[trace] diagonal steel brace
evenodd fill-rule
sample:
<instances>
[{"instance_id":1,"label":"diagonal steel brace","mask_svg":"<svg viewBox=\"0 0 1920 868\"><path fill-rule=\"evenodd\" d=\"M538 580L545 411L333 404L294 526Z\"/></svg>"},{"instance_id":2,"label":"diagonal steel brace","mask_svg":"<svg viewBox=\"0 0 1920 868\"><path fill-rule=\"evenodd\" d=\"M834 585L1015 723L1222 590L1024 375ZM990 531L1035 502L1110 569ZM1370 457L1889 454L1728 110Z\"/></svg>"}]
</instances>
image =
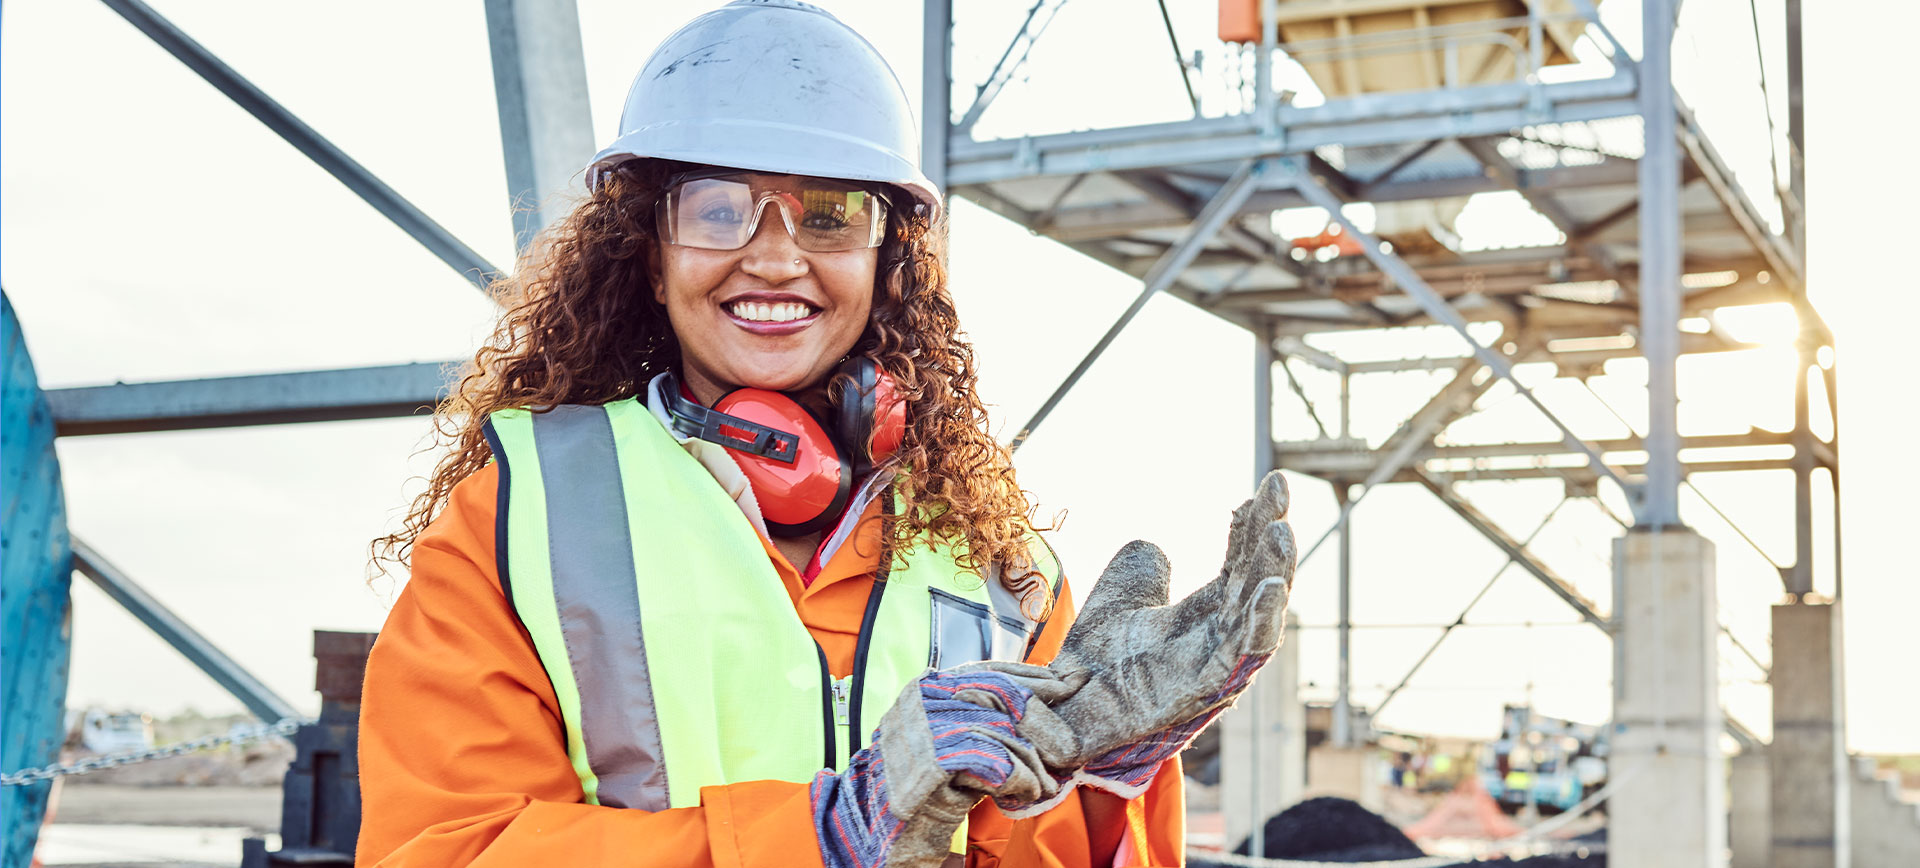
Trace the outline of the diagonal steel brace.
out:
<instances>
[{"instance_id":1,"label":"diagonal steel brace","mask_svg":"<svg viewBox=\"0 0 1920 868\"><path fill-rule=\"evenodd\" d=\"M1159 258L1146 275L1143 290L1009 443L1009 451L1017 451L1119 334L1156 294L1170 286L1259 186L1259 181L1267 170L1268 162L1265 158L1244 161L1229 178L1177 242Z\"/></svg>"}]
</instances>

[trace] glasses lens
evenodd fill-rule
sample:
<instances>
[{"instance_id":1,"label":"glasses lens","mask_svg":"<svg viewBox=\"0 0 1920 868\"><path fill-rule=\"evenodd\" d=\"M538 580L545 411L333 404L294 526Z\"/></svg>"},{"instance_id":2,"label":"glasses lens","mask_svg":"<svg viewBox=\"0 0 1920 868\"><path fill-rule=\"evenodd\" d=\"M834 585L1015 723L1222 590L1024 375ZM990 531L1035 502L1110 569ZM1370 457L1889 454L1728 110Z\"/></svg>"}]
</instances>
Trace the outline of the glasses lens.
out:
<instances>
[{"instance_id":1,"label":"glasses lens","mask_svg":"<svg viewBox=\"0 0 1920 868\"><path fill-rule=\"evenodd\" d=\"M778 207L798 246L807 251L828 252L878 247L884 235L886 201L865 189L840 181L803 177L765 179L732 176L689 180L674 186L662 203L661 215L668 223L663 228L671 244L721 250L739 249L750 242L769 199Z\"/></svg>"},{"instance_id":2,"label":"glasses lens","mask_svg":"<svg viewBox=\"0 0 1920 868\"><path fill-rule=\"evenodd\" d=\"M884 222L877 214L880 207L878 198L862 190L819 185L803 188L797 197L802 211L794 221L797 240L802 248L814 251L841 251L875 246L878 240L875 229Z\"/></svg>"},{"instance_id":3,"label":"glasses lens","mask_svg":"<svg viewBox=\"0 0 1920 868\"><path fill-rule=\"evenodd\" d=\"M668 196L669 216L672 221L668 233L674 244L711 249L731 250L744 246L749 239L753 204L753 192L749 184L741 181L715 178L688 181L677 186Z\"/></svg>"}]
</instances>

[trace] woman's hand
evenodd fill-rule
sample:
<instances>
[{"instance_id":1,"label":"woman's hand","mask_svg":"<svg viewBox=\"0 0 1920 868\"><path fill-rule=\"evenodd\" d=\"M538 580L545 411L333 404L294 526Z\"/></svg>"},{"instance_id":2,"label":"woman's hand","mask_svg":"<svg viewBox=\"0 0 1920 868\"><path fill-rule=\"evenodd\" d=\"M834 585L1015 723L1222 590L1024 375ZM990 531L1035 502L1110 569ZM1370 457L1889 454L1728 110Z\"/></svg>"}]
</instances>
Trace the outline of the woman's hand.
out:
<instances>
[{"instance_id":1,"label":"woman's hand","mask_svg":"<svg viewBox=\"0 0 1920 868\"><path fill-rule=\"evenodd\" d=\"M1032 705L1018 730L1034 744L1050 768L1092 780L1121 795L1142 791L1160 762L1186 746L1218 713L1228 707L1279 645L1296 559L1294 539L1285 518L1288 506L1286 485L1277 471L1264 478L1256 494L1233 513L1225 565L1215 580L1176 604L1168 605L1169 565L1158 547L1139 541L1124 546L1100 577L1055 660L1047 667L1001 663L976 664L977 668L1005 673L1032 691L1041 704Z\"/></svg>"},{"instance_id":2,"label":"woman's hand","mask_svg":"<svg viewBox=\"0 0 1920 868\"><path fill-rule=\"evenodd\" d=\"M986 671L963 673L948 670L927 675L909 685L881 721L872 745L854 754L845 773L820 772L810 789L815 822L827 868L870 868L874 866L938 867L947 859L954 831L982 798L991 797L1003 805L1018 806L1052 800L1063 783L1050 774L1032 745L1018 733L1018 727L1033 704L1030 692L1005 675Z\"/></svg>"}]
</instances>

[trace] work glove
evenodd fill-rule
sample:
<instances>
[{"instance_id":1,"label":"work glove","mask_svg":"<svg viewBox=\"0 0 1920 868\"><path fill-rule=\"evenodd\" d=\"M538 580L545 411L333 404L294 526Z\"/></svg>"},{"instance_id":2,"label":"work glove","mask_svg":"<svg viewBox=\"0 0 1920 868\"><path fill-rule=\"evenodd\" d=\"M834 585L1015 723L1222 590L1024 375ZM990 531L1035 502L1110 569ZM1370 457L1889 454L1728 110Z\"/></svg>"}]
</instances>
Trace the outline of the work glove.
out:
<instances>
[{"instance_id":1,"label":"work glove","mask_svg":"<svg viewBox=\"0 0 1920 868\"><path fill-rule=\"evenodd\" d=\"M1286 516L1289 495L1283 478L1276 472L1266 475L1254 496L1233 512L1225 563L1217 578L1176 604L1168 605L1170 568L1164 554L1153 544L1137 540L1123 547L1103 572L1054 660L1047 667L1001 662L973 663L959 671L999 671L1031 691L1036 700L1015 727L1037 750L1061 788L1038 802L1000 804L1009 815L1024 816L1051 808L1077 780L1130 799L1142 793L1160 764L1183 749L1240 694L1283 639L1283 619L1296 563L1296 547Z\"/></svg>"},{"instance_id":2,"label":"work glove","mask_svg":"<svg viewBox=\"0 0 1920 868\"><path fill-rule=\"evenodd\" d=\"M809 798L826 868L934 868L946 859L955 832L973 807L986 796L1016 808L1056 799L1062 781L1048 772L1036 751L1016 730L1033 704L1029 691L1004 674L985 671L963 673L950 670L931 673L909 684L880 722L870 745L851 756L846 772L821 771L811 784Z\"/></svg>"}]
</instances>

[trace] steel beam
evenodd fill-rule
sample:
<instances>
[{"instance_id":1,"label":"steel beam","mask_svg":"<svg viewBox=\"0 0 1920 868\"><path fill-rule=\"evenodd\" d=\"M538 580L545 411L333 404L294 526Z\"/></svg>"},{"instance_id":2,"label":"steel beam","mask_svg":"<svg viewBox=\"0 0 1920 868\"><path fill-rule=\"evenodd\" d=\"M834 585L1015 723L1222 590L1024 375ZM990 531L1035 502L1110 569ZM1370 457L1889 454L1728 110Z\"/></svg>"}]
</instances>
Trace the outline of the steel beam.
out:
<instances>
[{"instance_id":1,"label":"steel beam","mask_svg":"<svg viewBox=\"0 0 1920 868\"><path fill-rule=\"evenodd\" d=\"M1345 499L1333 525L1298 558L1297 565L1304 565L1333 534L1342 532L1355 507L1379 485L1394 479L1422 447L1431 446L1431 439L1452 422L1470 411L1474 402L1495 382L1496 378L1477 379L1483 365L1478 359L1470 359L1461 363L1452 379L1383 443L1380 452L1386 453L1368 474L1358 497Z\"/></svg>"},{"instance_id":2,"label":"steel beam","mask_svg":"<svg viewBox=\"0 0 1920 868\"><path fill-rule=\"evenodd\" d=\"M1514 84L1397 94L1373 94L1304 108L1288 106L1276 112L1282 125L1276 134L1263 134L1255 116L1245 115L981 142L957 135L950 140L950 182L959 186L1038 176L1112 170L1181 166L1256 158L1273 153L1279 141L1287 154L1302 154L1329 143L1354 147L1505 133L1524 126L1630 116L1636 112L1631 78L1616 78L1537 86ZM1543 108L1536 103L1536 97L1547 99Z\"/></svg>"},{"instance_id":3,"label":"steel beam","mask_svg":"<svg viewBox=\"0 0 1920 868\"><path fill-rule=\"evenodd\" d=\"M1803 96L1804 62L1801 0L1785 0L1787 84L1788 90L1789 187L1793 208L1788 215L1790 236L1794 248L1804 257L1806 250L1804 211L1806 198L1804 162L1805 142L1804 100Z\"/></svg>"},{"instance_id":4,"label":"steel beam","mask_svg":"<svg viewBox=\"0 0 1920 868\"><path fill-rule=\"evenodd\" d=\"M1647 442L1649 457L1644 487L1635 510L1637 525L1655 528L1681 525L1678 510L1678 489L1682 479L1677 432L1677 373L1681 287L1682 233L1680 195L1681 164L1676 100L1672 84L1672 48L1677 4L1669 0L1643 0L1643 40L1639 108L1644 124L1644 153L1639 162L1639 208L1640 346L1648 368L1649 415Z\"/></svg>"},{"instance_id":5,"label":"steel beam","mask_svg":"<svg viewBox=\"0 0 1920 868\"><path fill-rule=\"evenodd\" d=\"M1524 480L1546 479L1559 480L1590 490L1600 479L1587 465L1555 467L1532 466L1451 471L1424 467L1419 470L1439 478L1462 481ZM1791 458L1690 462L1685 466L1690 475L1791 469ZM1614 462L1613 466L1621 473L1634 474L1644 472L1644 460ZM1416 482L1415 469L1409 468L1391 478L1390 482ZM1351 479L1355 474L1326 473L1313 475L1328 479Z\"/></svg>"},{"instance_id":6,"label":"steel beam","mask_svg":"<svg viewBox=\"0 0 1920 868\"><path fill-rule=\"evenodd\" d=\"M1461 140L1462 146L1487 169L1491 176L1505 187L1516 190L1538 212L1544 216L1565 234L1569 243L1631 292L1635 277L1626 273L1602 244L1591 240L1591 233L1550 193L1530 188L1521 183L1517 168L1500 153L1492 137L1475 137Z\"/></svg>"},{"instance_id":7,"label":"steel beam","mask_svg":"<svg viewBox=\"0 0 1920 868\"><path fill-rule=\"evenodd\" d=\"M1062 383L1056 389L1009 443L1009 451L1016 450L1026 441L1097 359L1154 295L1167 288L1238 209L1267 170L1266 160L1249 160L1241 165L1216 194L1179 240L1147 276L1142 291Z\"/></svg>"},{"instance_id":8,"label":"steel beam","mask_svg":"<svg viewBox=\"0 0 1920 868\"><path fill-rule=\"evenodd\" d=\"M1366 181L1363 186L1361 198L1375 202L1374 193L1380 186L1448 140L1441 138L1424 142L1408 150L1392 164Z\"/></svg>"},{"instance_id":9,"label":"steel beam","mask_svg":"<svg viewBox=\"0 0 1920 868\"><path fill-rule=\"evenodd\" d=\"M1275 347L1281 353L1288 356L1298 357L1326 371L1343 374L1348 373L1351 369L1347 363L1331 353L1314 347L1297 337L1288 336L1276 339ZM1456 359L1455 364L1461 361Z\"/></svg>"},{"instance_id":10,"label":"steel beam","mask_svg":"<svg viewBox=\"0 0 1920 868\"><path fill-rule=\"evenodd\" d=\"M952 0L923 0L923 34L921 167L936 189L948 192L948 146L953 137L951 112Z\"/></svg>"},{"instance_id":11,"label":"steel beam","mask_svg":"<svg viewBox=\"0 0 1920 868\"><path fill-rule=\"evenodd\" d=\"M1341 440L1287 441L1276 445L1288 454L1286 467L1308 473L1336 472L1351 473L1369 469L1374 466L1372 453L1356 453ZM1414 460L1471 460L1506 457L1527 458L1575 458L1579 455L1568 449L1562 441L1525 441L1515 442L1441 446L1429 444L1413 453ZM1793 434L1755 429L1744 434L1700 435L1682 438L1681 448L1693 450L1779 447L1793 445ZM1646 451L1644 438L1632 436L1590 441L1591 446L1605 454Z\"/></svg>"},{"instance_id":12,"label":"steel beam","mask_svg":"<svg viewBox=\"0 0 1920 868\"><path fill-rule=\"evenodd\" d=\"M573 182L595 152L579 21L575 0L486 0L485 8L510 204L517 250L523 250L536 234L565 211L567 202L550 199L559 194L581 192Z\"/></svg>"},{"instance_id":13,"label":"steel beam","mask_svg":"<svg viewBox=\"0 0 1920 868\"><path fill-rule=\"evenodd\" d=\"M1206 207L1206 201L1200 200L1165 179L1148 172L1113 172L1115 177L1182 215L1182 223L1190 222ZM1283 255L1274 242L1262 239L1230 219L1221 229L1219 238L1233 248L1261 263L1271 265L1296 276L1304 276L1307 270L1299 263Z\"/></svg>"},{"instance_id":14,"label":"steel beam","mask_svg":"<svg viewBox=\"0 0 1920 868\"><path fill-rule=\"evenodd\" d=\"M1787 593L1797 602L1813 592L1813 547L1812 474L1816 460L1814 449L1816 441L1811 430L1810 379L1816 366L1811 330L1803 329L1797 344L1797 361L1794 378L1794 427L1791 434L1794 450L1792 463L1795 481L1794 494L1794 520L1795 559L1790 569L1784 572Z\"/></svg>"},{"instance_id":15,"label":"steel beam","mask_svg":"<svg viewBox=\"0 0 1920 868\"><path fill-rule=\"evenodd\" d=\"M459 368L460 362L434 362L363 368L54 389L46 392L59 436L128 433L409 416L432 409L447 392L449 372Z\"/></svg>"},{"instance_id":16,"label":"steel beam","mask_svg":"<svg viewBox=\"0 0 1920 868\"><path fill-rule=\"evenodd\" d=\"M990 74L987 81L978 86L974 101L962 118L954 124L951 132L952 136L970 138L972 129L980 117L1029 57L1031 50L1066 0L1037 0L1029 10L1021 28L1009 43Z\"/></svg>"},{"instance_id":17,"label":"steel beam","mask_svg":"<svg viewBox=\"0 0 1920 868\"><path fill-rule=\"evenodd\" d=\"M355 193L478 288L485 290L499 270L313 129L140 0L102 0L113 10Z\"/></svg>"},{"instance_id":18,"label":"steel beam","mask_svg":"<svg viewBox=\"0 0 1920 868\"><path fill-rule=\"evenodd\" d=\"M1351 612L1352 568L1351 506L1346 485L1335 483L1334 493L1341 510L1341 519L1338 525L1339 540L1337 555L1337 637L1336 691L1330 729L1330 740L1336 747L1352 747L1354 742L1351 694L1352 685L1350 668L1352 623Z\"/></svg>"},{"instance_id":19,"label":"steel beam","mask_svg":"<svg viewBox=\"0 0 1920 868\"><path fill-rule=\"evenodd\" d=\"M1632 495L1633 488L1605 465L1598 453L1586 444L1528 388L1514 377L1511 360L1481 344L1468 333L1465 320L1403 260L1382 248L1378 239L1360 230L1342 211L1342 202L1317 179L1303 173L1296 173L1297 187L1305 197L1328 212L1362 247L1366 257L1390 277L1434 319L1451 327L1471 348L1475 357L1508 382L1559 430L1568 446L1586 455L1594 472L1615 482ZM1677 272L1673 284L1678 285Z\"/></svg>"},{"instance_id":20,"label":"steel beam","mask_svg":"<svg viewBox=\"0 0 1920 868\"><path fill-rule=\"evenodd\" d=\"M1019 225L1030 226L1037 222L1037 215L994 193L991 188L981 187L955 193ZM1131 260L1097 243L1062 241L1066 247L1125 274L1133 275L1142 273L1131 270ZM1169 289L1182 298L1192 302L1218 294L1215 288L1195 285L1183 275L1175 278ZM1250 325L1250 318L1235 312L1216 312L1216 315L1236 324Z\"/></svg>"},{"instance_id":21,"label":"steel beam","mask_svg":"<svg viewBox=\"0 0 1920 868\"><path fill-rule=\"evenodd\" d=\"M87 544L77 537L72 540L75 568L242 703L256 717L269 723L302 717L293 705L273 691Z\"/></svg>"},{"instance_id":22,"label":"steel beam","mask_svg":"<svg viewBox=\"0 0 1920 868\"><path fill-rule=\"evenodd\" d=\"M1254 437L1253 476L1256 489L1274 468L1273 431L1273 368L1276 362L1271 321L1261 320L1253 324L1254 349L1253 360L1254 411L1253 428ZM1250 722L1247 728L1248 757L1256 773L1249 776L1252 787L1248 803L1252 817L1251 828L1262 827L1269 808L1276 807L1264 804L1262 781L1265 770L1263 759L1266 737L1268 732L1263 691L1255 689L1243 701ZM1297 697L1288 697L1288 702L1297 706Z\"/></svg>"},{"instance_id":23,"label":"steel beam","mask_svg":"<svg viewBox=\"0 0 1920 868\"><path fill-rule=\"evenodd\" d=\"M1631 346L1613 349L1546 352L1546 359L1556 362L1565 370L1588 368L1616 359L1640 357L1637 349ZM1460 357L1429 358L1349 363L1348 370L1355 375L1393 372L1442 369L1459 363ZM1762 343L1742 343L1728 344L1704 335L1683 335L1682 354L1687 355L1747 351L1766 348Z\"/></svg>"},{"instance_id":24,"label":"steel beam","mask_svg":"<svg viewBox=\"0 0 1920 868\"><path fill-rule=\"evenodd\" d=\"M1314 423L1322 438L1331 438L1331 434L1323 421L1320 417L1314 405L1288 364L1285 356L1281 356L1279 365L1287 380L1291 390L1301 402L1308 416Z\"/></svg>"},{"instance_id":25,"label":"steel beam","mask_svg":"<svg viewBox=\"0 0 1920 868\"><path fill-rule=\"evenodd\" d=\"M1165 0L1158 0L1158 7L1174 58L1181 75L1183 86L1189 99L1194 117L1202 116L1200 101L1193 87L1191 78L1188 74L1187 61L1179 43L1178 37L1172 24Z\"/></svg>"},{"instance_id":26,"label":"steel beam","mask_svg":"<svg viewBox=\"0 0 1920 868\"><path fill-rule=\"evenodd\" d=\"M1154 198L1134 202L1062 207L1045 227L1028 227L1058 240L1081 240L1116 237L1143 230L1179 227L1187 221L1180 208ZM1606 158L1594 165L1516 170L1519 182L1530 190L1557 191L1631 187L1635 182L1636 171L1633 160ZM1376 203L1419 200L1467 195L1508 189L1482 173L1452 177L1389 182L1374 186L1362 185L1354 198ZM1243 214L1258 214L1310 204L1291 188L1258 190L1243 207ZM1136 169L1115 169L1113 173L1153 174L1168 170L1170 166L1153 166ZM985 183L966 185L956 191L964 193L990 186ZM1470 257L1497 251L1463 254Z\"/></svg>"},{"instance_id":27,"label":"steel beam","mask_svg":"<svg viewBox=\"0 0 1920 868\"><path fill-rule=\"evenodd\" d=\"M1798 291L1804 292L1802 264L1797 253L1781 238L1771 232L1751 201L1742 192L1729 169L1700 128L1694 115L1676 95L1670 93L1669 105L1678 116L1677 123L1664 125L1663 129L1673 130L1689 159L1741 233L1759 254L1766 259L1777 277ZM1653 152L1654 124L1649 120L1647 130L1649 154ZM1643 221L1641 228L1644 237L1646 227ZM1642 157L1643 171L1646 158Z\"/></svg>"},{"instance_id":28,"label":"steel beam","mask_svg":"<svg viewBox=\"0 0 1920 868\"><path fill-rule=\"evenodd\" d=\"M1524 543L1514 538L1455 490L1451 484L1440 481L1422 472L1415 471L1419 481L1461 518L1507 555L1510 560L1520 566L1576 611L1586 621L1605 631L1612 632L1608 617L1599 611L1597 605L1583 595L1573 585L1531 554Z\"/></svg>"}]
</instances>

